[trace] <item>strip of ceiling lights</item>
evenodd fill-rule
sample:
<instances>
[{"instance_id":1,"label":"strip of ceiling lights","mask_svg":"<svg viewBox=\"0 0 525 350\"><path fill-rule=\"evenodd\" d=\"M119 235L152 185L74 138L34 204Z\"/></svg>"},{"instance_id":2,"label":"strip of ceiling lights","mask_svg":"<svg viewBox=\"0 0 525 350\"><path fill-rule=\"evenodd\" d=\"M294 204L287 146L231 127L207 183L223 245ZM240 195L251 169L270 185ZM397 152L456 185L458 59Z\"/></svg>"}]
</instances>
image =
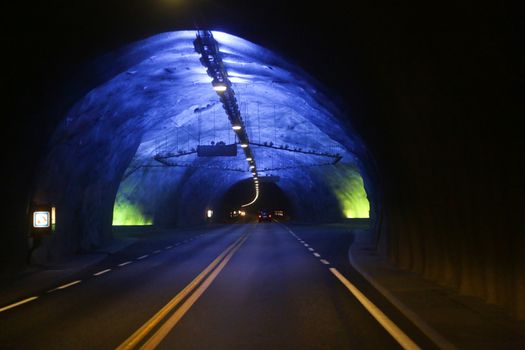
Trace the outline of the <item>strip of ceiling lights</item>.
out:
<instances>
[{"instance_id":1,"label":"strip of ceiling lights","mask_svg":"<svg viewBox=\"0 0 525 350\"><path fill-rule=\"evenodd\" d=\"M196 52L201 55L200 62L207 69L207 73L212 79L212 86L218 95L225 111L237 136L240 145L244 152L250 170L252 174L255 190L255 196L253 200L248 203L241 205L241 207L246 207L251 205L256 202L259 196L259 179L255 159L250 144L244 123L240 113L234 91L223 62L218 43L214 38L212 32L208 30L198 30L193 44Z\"/></svg>"}]
</instances>

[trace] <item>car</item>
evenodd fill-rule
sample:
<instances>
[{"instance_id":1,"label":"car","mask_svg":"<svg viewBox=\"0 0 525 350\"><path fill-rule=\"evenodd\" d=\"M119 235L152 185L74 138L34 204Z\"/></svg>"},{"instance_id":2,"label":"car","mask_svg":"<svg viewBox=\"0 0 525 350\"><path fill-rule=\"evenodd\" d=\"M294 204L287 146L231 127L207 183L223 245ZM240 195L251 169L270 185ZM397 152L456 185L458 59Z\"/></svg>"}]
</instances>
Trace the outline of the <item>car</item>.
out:
<instances>
[{"instance_id":1,"label":"car","mask_svg":"<svg viewBox=\"0 0 525 350\"><path fill-rule=\"evenodd\" d=\"M259 223L264 222L271 222L272 220L272 216L268 211L264 210L260 210L258 214L258 221Z\"/></svg>"}]
</instances>

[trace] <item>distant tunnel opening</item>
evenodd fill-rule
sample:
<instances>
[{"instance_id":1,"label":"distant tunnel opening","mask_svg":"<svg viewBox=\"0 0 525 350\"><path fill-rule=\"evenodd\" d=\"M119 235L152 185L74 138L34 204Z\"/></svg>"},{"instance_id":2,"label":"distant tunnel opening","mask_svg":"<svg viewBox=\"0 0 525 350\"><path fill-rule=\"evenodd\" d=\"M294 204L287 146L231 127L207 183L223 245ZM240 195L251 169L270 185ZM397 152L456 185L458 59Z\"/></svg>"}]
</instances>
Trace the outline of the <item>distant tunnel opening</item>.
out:
<instances>
[{"instance_id":1,"label":"distant tunnel opening","mask_svg":"<svg viewBox=\"0 0 525 350\"><path fill-rule=\"evenodd\" d=\"M230 213L241 210L246 212L247 216L254 218L259 210L266 210L272 212L278 211L283 213L283 217L290 218L294 218L291 200L281 188L275 182L267 181L262 181L260 186L261 188L261 193L255 204L247 207L242 207L242 205L250 201L253 194L253 186L250 180L248 179L239 182L230 187L224 195L219 201L217 205L217 213L221 221L229 222L232 218Z\"/></svg>"}]
</instances>

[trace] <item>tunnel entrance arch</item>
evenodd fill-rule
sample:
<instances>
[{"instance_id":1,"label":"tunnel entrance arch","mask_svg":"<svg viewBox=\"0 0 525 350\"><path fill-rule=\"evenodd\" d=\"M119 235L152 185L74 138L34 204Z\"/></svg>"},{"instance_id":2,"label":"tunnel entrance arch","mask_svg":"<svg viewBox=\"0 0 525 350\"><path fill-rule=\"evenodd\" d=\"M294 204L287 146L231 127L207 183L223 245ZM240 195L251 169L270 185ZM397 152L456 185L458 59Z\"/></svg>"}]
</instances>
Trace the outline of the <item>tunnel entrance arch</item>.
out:
<instances>
[{"instance_id":1,"label":"tunnel entrance arch","mask_svg":"<svg viewBox=\"0 0 525 350\"><path fill-rule=\"evenodd\" d=\"M173 224L198 223L207 207L224 195L228 188L250 177L250 169L246 154L239 152L237 157L200 157L195 154L198 146L225 142L244 149L242 142L232 131L232 125L193 44L195 31L180 31L161 34L127 46L96 62L92 68L100 83L74 105L56 130L41 168L34 197L35 202L54 203L57 208L57 233L47 243L47 248L57 255L91 249L111 240L111 225L126 223L121 211L126 209L132 218L143 217L142 223L151 223L171 215ZM278 175L280 179L279 186L290 200L296 216L303 212L309 213L308 218L320 221L374 215L377 202L370 155L362 141L352 128L349 120L323 91L319 83L299 68L290 64L276 54L243 39L220 32L214 32L236 99L260 176ZM335 156L336 162L323 163L318 159Z\"/></svg>"}]
</instances>

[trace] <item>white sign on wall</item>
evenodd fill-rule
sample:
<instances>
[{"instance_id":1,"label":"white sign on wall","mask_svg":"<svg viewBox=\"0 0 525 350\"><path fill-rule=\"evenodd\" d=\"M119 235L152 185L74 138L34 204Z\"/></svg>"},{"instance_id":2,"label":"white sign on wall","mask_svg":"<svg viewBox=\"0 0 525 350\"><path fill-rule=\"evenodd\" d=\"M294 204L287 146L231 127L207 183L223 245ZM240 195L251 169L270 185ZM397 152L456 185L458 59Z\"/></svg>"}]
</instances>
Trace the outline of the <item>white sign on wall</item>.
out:
<instances>
[{"instance_id":1,"label":"white sign on wall","mask_svg":"<svg viewBox=\"0 0 525 350\"><path fill-rule=\"evenodd\" d=\"M35 211L33 214L33 227L38 228L46 228L50 227L51 222L50 217L50 212L46 211Z\"/></svg>"}]
</instances>

